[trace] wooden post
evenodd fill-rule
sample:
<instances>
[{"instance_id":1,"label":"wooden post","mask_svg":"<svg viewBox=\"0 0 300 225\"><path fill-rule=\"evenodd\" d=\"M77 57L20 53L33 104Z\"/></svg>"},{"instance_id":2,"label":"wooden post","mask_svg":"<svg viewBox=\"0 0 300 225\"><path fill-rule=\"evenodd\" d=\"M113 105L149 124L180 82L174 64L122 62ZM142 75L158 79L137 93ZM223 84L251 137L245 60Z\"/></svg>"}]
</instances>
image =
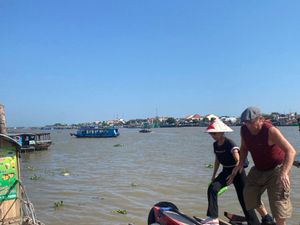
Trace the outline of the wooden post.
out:
<instances>
[{"instance_id":1,"label":"wooden post","mask_svg":"<svg viewBox=\"0 0 300 225\"><path fill-rule=\"evenodd\" d=\"M1 134L5 134L5 135L7 134L6 125L5 115L4 108L4 107L1 103L0 106L0 132Z\"/></svg>"}]
</instances>

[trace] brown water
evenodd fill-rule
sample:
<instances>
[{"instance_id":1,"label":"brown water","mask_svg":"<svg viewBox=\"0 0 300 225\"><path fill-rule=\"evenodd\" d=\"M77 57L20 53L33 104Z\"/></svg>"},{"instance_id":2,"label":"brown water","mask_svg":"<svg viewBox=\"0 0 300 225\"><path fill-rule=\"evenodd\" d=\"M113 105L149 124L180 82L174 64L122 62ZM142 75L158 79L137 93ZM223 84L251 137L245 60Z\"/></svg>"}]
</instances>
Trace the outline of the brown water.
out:
<instances>
[{"instance_id":1,"label":"brown water","mask_svg":"<svg viewBox=\"0 0 300 225\"><path fill-rule=\"evenodd\" d=\"M191 216L195 215L201 217L205 216L207 204L206 193L207 185L212 174L212 169L205 166L213 162L212 144L213 140L204 132L204 128L169 128L153 129L152 133L141 134L135 129L120 129L121 134L118 138L104 139L77 139L69 135L70 130L51 131L53 144L48 151L23 154L21 160L21 175L28 195L35 208L38 219L48 225L126 225L130 223L137 225L147 224L147 218L150 208L159 201L171 201L182 211ZM292 172L292 185L293 217L287 223L298 225L300 220L300 169L293 167ZM219 198L220 212L227 211L242 213L240 208L233 186ZM294 146L298 153L300 148L300 135L297 127L281 127L281 131ZM239 144L239 128L235 127L235 132L227 135ZM63 200L63 206L55 208L54 203ZM128 214L120 214L114 210L126 210ZM29 179L35 175L40 178L36 180Z\"/></svg>"}]
</instances>

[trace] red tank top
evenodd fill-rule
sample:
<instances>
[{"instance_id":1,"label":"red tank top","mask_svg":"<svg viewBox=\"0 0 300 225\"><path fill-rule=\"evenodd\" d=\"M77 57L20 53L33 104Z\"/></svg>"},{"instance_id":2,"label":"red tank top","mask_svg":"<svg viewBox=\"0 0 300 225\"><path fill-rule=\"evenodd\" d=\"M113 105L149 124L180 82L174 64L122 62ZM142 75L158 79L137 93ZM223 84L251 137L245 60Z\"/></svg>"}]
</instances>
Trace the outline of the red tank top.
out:
<instances>
[{"instance_id":1,"label":"red tank top","mask_svg":"<svg viewBox=\"0 0 300 225\"><path fill-rule=\"evenodd\" d=\"M241 134L244 141L247 147L250 152L253 159L254 164L257 169L262 171L269 170L276 167L276 166L281 164L283 161L285 157L285 152L275 144L270 146L269 147L268 142L269 130L271 126L272 128L272 124L265 121L260 132L256 135L252 135L246 126L244 124L241 128Z\"/></svg>"}]
</instances>

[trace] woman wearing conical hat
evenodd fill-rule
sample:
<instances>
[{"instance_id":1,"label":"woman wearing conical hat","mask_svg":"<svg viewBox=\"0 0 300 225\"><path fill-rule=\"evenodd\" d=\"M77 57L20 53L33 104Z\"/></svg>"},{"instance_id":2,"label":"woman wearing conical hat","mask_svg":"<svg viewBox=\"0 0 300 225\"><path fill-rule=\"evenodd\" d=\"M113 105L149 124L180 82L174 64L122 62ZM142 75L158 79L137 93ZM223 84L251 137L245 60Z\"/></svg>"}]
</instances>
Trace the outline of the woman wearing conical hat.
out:
<instances>
[{"instance_id":1,"label":"woman wearing conical hat","mask_svg":"<svg viewBox=\"0 0 300 225\"><path fill-rule=\"evenodd\" d=\"M232 132L233 130L225 124L216 116L207 128L205 132L209 133L214 140L213 147L215 155L215 160L212 178L211 179L211 183L208 188L207 193L208 201L208 205L207 214L208 218L202 221L202 224L211 225L211 224L218 225L219 223L218 216L218 192L223 188L227 186L227 178L231 173L233 169L239 162L239 148L231 139L227 138L224 134L226 132ZM245 205L243 195L243 190L245 182L246 176L244 169L242 169L233 182L239 201L249 225L258 225L260 224L254 210L247 211ZM222 171L217 175L220 163L223 167Z\"/></svg>"}]
</instances>

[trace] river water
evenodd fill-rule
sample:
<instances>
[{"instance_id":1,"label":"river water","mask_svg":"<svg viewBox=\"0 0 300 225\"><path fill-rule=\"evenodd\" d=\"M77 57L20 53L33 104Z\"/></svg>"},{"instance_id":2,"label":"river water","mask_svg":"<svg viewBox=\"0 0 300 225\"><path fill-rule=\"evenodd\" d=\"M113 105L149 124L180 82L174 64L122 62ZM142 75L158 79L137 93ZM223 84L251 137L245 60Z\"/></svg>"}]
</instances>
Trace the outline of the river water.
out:
<instances>
[{"instance_id":1,"label":"river water","mask_svg":"<svg viewBox=\"0 0 300 225\"><path fill-rule=\"evenodd\" d=\"M28 196L34 206L38 219L48 225L126 225L130 223L136 225L146 224L149 211L154 204L161 201L171 201L183 212L191 216L205 217L207 204L206 193L207 186L213 171L208 165L213 163L214 159L212 147L213 141L209 135L203 132L205 128L196 127L192 128L154 128L152 133L139 133L137 129L120 129L120 136L116 138L104 139L78 139L69 135L70 130L55 130L50 132L53 144L48 151L44 151L22 154L21 163L21 177ZM300 220L300 168L293 167L291 176L292 184L293 218L288 220L288 224L298 225ZM219 198L220 213L224 210L242 214L233 186ZM279 127L282 132L299 153L300 147L300 135L297 127ZM227 135L239 144L239 127L234 127L234 132ZM266 194L264 194L264 203L268 205ZM63 200L63 205L54 205ZM122 212L126 210L126 214L117 213Z\"/></svg>"}]
</instances>

